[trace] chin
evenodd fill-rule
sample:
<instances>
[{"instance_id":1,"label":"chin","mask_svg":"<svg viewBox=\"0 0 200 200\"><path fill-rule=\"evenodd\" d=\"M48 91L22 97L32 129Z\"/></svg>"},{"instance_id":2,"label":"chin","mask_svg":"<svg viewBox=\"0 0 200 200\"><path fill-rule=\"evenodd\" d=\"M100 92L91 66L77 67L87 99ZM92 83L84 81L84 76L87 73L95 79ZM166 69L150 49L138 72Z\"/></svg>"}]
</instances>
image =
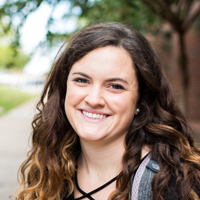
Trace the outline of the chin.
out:
<instances>
[{"instance_id":1,"label":"chin","mask_svg":"<svg viewBox=\"0 0 200 200\"><path fill-rule=\"evenodd\" d=\"M86 141L100 141L104 138L106 137L94 134L96 132L91 132L93 133L87 133L83 134L85 133L78 134L80 139L82 139Z\"/></svg>"}]
</instances>

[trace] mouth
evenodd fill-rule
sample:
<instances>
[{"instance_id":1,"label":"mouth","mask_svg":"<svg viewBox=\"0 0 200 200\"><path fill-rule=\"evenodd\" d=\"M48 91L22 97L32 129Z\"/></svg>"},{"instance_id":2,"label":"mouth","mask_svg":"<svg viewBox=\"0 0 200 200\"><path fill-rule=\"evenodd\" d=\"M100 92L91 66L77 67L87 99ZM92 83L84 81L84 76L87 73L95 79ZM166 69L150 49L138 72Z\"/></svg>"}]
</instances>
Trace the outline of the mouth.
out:
<instances>
[{"instance_id":1,"label":"mouth","mask_svg":"<svg viewBox=\"0 0 200 200\"><path fill-rule=\"evenodd\" d=\"M81 110L81 113L85 116L91 119L104 119L110 115L99 114L97 113L93 113Z\"/></svg>"}]
</instances>

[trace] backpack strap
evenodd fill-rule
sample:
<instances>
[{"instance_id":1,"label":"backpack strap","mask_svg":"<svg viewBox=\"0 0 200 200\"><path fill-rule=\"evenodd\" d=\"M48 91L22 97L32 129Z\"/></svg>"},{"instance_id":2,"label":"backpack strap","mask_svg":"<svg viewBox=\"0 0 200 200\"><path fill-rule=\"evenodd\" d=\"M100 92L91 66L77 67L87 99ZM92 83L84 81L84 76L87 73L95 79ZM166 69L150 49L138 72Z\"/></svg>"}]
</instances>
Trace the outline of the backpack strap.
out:
<instances>
[{"instance_id":1,"label":"backpack strap","mask_svg":"<svg viewBox=\"0 0 200 200\"><path fill-rule=\"evenodd\" d=\"M131 195L131 200L149 200L153 198L151 187L151 182L154 176L158 171L159 170L159 166L155 160L151 159L151 153L149 153L149 154L142 162L136 172L133 181Z\"/></svg>"},{"instance_id":2,"label":"backpack strap","mask_svg":"<svg viewBox=\"0 0 200 200\"><path fill-rule=\"evenodd\" d=\"M140 184L141 178L142 176L146 167L146 166L151 158L151 153L148 154L148 155L142 162L137 170L133 180L131 195L131 200L137 200L138 198L139 182Z\"/></svg>"}]
</instances>

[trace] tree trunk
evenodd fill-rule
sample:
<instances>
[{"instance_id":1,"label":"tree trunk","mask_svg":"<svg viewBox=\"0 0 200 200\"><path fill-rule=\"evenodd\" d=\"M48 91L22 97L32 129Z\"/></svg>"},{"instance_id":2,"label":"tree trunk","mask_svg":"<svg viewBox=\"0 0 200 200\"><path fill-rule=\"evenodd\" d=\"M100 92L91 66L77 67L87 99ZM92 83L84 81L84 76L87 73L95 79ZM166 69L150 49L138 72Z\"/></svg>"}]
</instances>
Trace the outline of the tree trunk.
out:
<instances>
[{"instance_id":1,"label":"tree trunk","mask_svg":"<svg viewBox=\"0 0 200 200\"><path fill-rule=\"evenodd\" d=\"M180 108L185 116L187 115L188 104L187 102L188 90L189 82L188 65L188 60L186 52L186 47L185 45L184 34L185 36L184 32L179 32L178 34L179 38L178 43L179 41L179 52L178 63L180 67L181 75L181 85L180 102Z\"/></svg>"}]
</instances>

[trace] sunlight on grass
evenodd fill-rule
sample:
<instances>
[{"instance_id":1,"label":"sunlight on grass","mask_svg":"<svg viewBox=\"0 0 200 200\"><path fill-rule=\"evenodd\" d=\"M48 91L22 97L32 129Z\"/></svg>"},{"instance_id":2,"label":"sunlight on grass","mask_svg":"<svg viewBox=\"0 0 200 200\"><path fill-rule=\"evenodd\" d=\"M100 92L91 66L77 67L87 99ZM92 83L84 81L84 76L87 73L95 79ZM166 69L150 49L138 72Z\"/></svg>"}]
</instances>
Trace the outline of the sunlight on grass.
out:
<instances>
[{"instance_id":1,"label":"sunlight on grass","mask_svg":"<svg viewBox=\"0 0 200 200\"><path fill-rule=\"evenodd\" d=\"M25 102L33 97L34 95L23 92L18 89L14 87L8 86L0 85L0 116L4 114L10 110Z\"/></svg>"}]
</instances>

